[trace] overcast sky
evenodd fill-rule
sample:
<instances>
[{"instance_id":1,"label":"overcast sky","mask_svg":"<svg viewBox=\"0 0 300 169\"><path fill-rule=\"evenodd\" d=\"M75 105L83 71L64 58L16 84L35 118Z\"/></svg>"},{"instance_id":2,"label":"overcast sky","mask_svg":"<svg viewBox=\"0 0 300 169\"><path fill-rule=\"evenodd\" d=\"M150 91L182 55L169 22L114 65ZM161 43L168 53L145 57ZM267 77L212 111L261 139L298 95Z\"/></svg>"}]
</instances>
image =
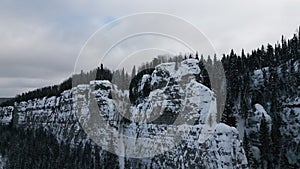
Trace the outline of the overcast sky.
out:
<instances>
[{"instance_id":1,"label":"overcast sky","mask_svg":"<svg viewBox=\"0 0 300 169\"><path fill-rule=\"evenodd\" d=\"M151 0L122 0L92 1L68 0L64 1L56 0L49 1L33 0L24 1L12 0L0 0L0 97L9 97L14 96L19 93L37 88L58 83L70 76L73 71L76 59L81 48L89 37L98 29L105 24L120 17L134 13L147 12L161 12L171 14L183 18L194 25L206 35L213 45L218 54L229 53L232 48L239 53L243 47L248 52L265 44L269 43L273 44L280 40L281 34L290 38L300 25L300 0L228 0L224 1L216 0L194 0L196 1L170 0L157 1Z\"/></svg>"}]
</instances>

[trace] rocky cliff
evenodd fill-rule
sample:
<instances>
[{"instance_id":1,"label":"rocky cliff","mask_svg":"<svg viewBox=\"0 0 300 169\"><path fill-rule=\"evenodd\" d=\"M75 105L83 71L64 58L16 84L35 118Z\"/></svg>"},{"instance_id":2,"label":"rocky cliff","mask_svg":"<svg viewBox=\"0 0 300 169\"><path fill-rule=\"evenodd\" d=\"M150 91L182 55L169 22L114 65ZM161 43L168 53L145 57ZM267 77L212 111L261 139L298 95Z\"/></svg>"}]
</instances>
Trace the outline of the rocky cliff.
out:
<instances>
[{"instance_id":1,"label":"rocky cliff","mask_svg":"<svg viewBox=\"0 0 300 169\"><path fill-rule=\"evenodd\" d=\"M86 85L79 85L62 93L59 97L47 97L15 103L13 107L0 108L1 122L4 126L10 124L14 126L36 130L40 128L54 135L57 141L66 143L74 147L89 144L100 144L103 148L99 153L106 151L114 152L120 155L117 161L119 168L169 168L247 168L247 160L236 129L216 121L217 112L214 93L208 88L197 81L195 76L201 71L198 65L198 60L190 59L183 61L177 68L174 63L167 63L159 65L153 70L140 76L128 91L120 91L116 85L108 81L92 81ZM142 154L138 160L133 158ZM133 94L134 98L129 99Z\"/></svg>"}]
</instances>

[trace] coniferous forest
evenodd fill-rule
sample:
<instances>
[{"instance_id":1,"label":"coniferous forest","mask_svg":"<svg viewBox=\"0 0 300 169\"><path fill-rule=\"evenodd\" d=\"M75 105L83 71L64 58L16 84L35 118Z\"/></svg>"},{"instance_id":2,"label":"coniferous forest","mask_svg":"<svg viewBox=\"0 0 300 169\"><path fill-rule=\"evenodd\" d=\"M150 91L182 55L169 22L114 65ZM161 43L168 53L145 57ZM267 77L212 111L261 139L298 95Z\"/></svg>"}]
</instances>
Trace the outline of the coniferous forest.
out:
<instances>
[{"instance_id":1,"label":"coniferous forest","mask_svg":"<svg viewBox=\"0 0 300 169\"><path fill-rule=\"evenodd\" d=\"M249 53L242 52L238 53L232 50L229 54L224 54L221 58L215 55L207 57L197 53L193 54L180 55L175 57L171 57L158 56L153 61L146 63L140 67L134 67L131 73L127 73L125 70L111 71L103 65L89 72L82 72L71 77L60 84L46 87L23 93L1 104L1 107L13 105L14 103L39 98L54 96L59 96L62 92L80 84L87 84L92 80L107 80L117 84L121 90L129 89L131 85L136 85L143 74L151 72L156 65L166 62L174 62L177 64L186 59L192 58L200 60L199 67L203 70L199 75L195 75L197 81L212 89L215 93L217 97L217 104L223 104L224 108L223 114L218 117L218 120L230 126L238 128L241 124L245 127L242 134L243 147L248 161L248 168L300 168L300 146L299 142L288 142L285 140L291 140L292 135L286 135L285 130L281 129L292 124L283 118L282 113L288 110L290 115L289 120L294 120L293 124L299 124L295 109L300 107L300 102L292 101L300 97L300 30L292 38L286 39L283 35L277 44L267 44L255 49ZM73 147L66 143L57 141L54 136L42 130L33 130L15 127L12 122L9 126L0 126L0 153L8 158L9 162L6 168L95 168L101 164L102 168L118 168L117 156L109 153L103 154L99 153L101 148L90 142ZM256 104L262 105L271 117L272 125L269 125L268 118L263 115L259 120L260 126L258 133L254 133L246 128L251 128L251 124L255 110L254 108ZM226 77L226 89L222 89L222 83L219 78L220 70L223 65ZM132 103L137 102L138 95L131 94L130 99ZM218 96L225 92L222 90L226 90L226 101L221 100ZM253 147L258 147L260 154L258 159ZM286 158L292 153L294 157L290 159ZM113 165L109 162L113 160L117 162ZM213 72L211 77L207 72ZM299 131L299 127L293 130ZM143 94L147 95L147 90ZM219 107L219 111L223 110Z\"/></svg>"}]
</instances>

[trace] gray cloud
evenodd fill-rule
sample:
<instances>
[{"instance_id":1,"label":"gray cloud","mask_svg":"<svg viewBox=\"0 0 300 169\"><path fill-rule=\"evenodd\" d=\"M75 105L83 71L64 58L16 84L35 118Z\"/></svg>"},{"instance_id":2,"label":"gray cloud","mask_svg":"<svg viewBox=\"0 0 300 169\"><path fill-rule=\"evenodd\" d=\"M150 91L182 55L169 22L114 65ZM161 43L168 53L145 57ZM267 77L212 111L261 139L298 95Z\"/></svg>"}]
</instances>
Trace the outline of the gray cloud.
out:
<instances>
[{"instance_id":1,"label":"gray cloud","mask_svg":"<svg viewBox=\"0 0 300 169\"><path fill-rule=\"evenodd\" d=\"M70 75L72 73L77 56L82 46L91 34L106 23L116 18L138 12L160 12L172 14L183 18L193 24L205 34L215 47L218 54L228 53L232 48L239 52L243 48L249 52L263 44L269 43L273 44L280 39L282 33L290 38L300 24L300 12L298 8L300 5L300 1L296 0L281 0L277 1L269 0L264 1L254 0L247 0L243 1L237 0L221 1L215 0L205 1L207 0L185 2L180 0L169 0L153 2L149 0L141 1L137 0L127 1L108 0L104 1L91 1L87 3L81 0L51 1L43 1L33 0L29 1L5 0L0 3L0 92L0 96L13 96L20 92L59 82Z\"/></svg>"}]
</instances>

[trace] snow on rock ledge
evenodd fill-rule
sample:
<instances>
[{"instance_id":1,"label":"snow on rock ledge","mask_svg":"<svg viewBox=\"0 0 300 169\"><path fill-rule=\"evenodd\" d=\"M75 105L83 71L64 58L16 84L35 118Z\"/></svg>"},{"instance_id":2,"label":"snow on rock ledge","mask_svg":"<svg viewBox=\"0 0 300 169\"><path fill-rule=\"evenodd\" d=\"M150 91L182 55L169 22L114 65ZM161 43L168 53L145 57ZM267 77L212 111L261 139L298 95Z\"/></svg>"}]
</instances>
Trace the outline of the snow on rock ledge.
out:
<instances>
[{"instance_id":1,"label":"snow on rock ledge","mask_svg":"<svg viewBox=\"0 0 300 169\"><path fill-rule=\"evenodd\" d=\"M215 99L212 91L205 86L195 81L193 76L201 71L198 65L198 61L194 59L188 59L182 62L179 68L175 71L175 63L165 63L156 67L157 71L169 72L170 77L166 79L169 83L172 78L183 79L188 75L187 84L180 86L168 83L170 85L150 92L150 97L162 97L160 105L164 105L171 113L176 110L177 102L172 98L169 99L163 96L166 92L170 96L177 90L184 94L180 101L184 104L188 113L181 117L186 119L193 118L199 119L196 125L182 124L177 129L190 128L191 132L188 136L183 138L182 143L165 153L162 158L159 154L141 165L146 166L153 165L151 166L158 168L196 168L202 166L206 168L246 168L247 161L241 144L236 129L223 124L217 124L215 119L216 109L211 107L216 105L211 104ZM128 96L128 91L120 93L115 86L108 81L92 81L87 85L80 85L64 92L58 97L54 97L37 99L16 103L15 107L9 108L0 108L0 114L6 114L6 117L1 117L1 123L10 121L15 108L14 120L16 125L23 126L34 129L41 127L55 135L58 141L69 143L74 146L91 141L82 130L79 121L83 120L83 124L87 124L94 120L89 111L90 100L91 96L95 96L100 112L100 116L103 116L111 126L117 128L123 125L124 134L131 136L139 136L149 137L155 135L158 131L162 131L166 128L166 124L155 123L142 125L138 131L136 128L136 124L131 122L128 124L122 124L119 111L125 109L127 105L123 104L121 98L119 103L110 97L111 92L114 97L121 97ZM210 115L214 127L208 132L212 132L208 139L203 142L199 142L203 129L203 125L207 123ZM155 78L155 71L151 76L154 83L160 81L159 77ZM256 113L263 112L258 105ZM161 144L167 143L167 140L161 140ZM119 143L111 143L116 147ZM80 109L81 114L75 114ZM153 108L157 105L152 104ZM171 136L165 138L173 138Z\"/></svg>"}]
</instances>

